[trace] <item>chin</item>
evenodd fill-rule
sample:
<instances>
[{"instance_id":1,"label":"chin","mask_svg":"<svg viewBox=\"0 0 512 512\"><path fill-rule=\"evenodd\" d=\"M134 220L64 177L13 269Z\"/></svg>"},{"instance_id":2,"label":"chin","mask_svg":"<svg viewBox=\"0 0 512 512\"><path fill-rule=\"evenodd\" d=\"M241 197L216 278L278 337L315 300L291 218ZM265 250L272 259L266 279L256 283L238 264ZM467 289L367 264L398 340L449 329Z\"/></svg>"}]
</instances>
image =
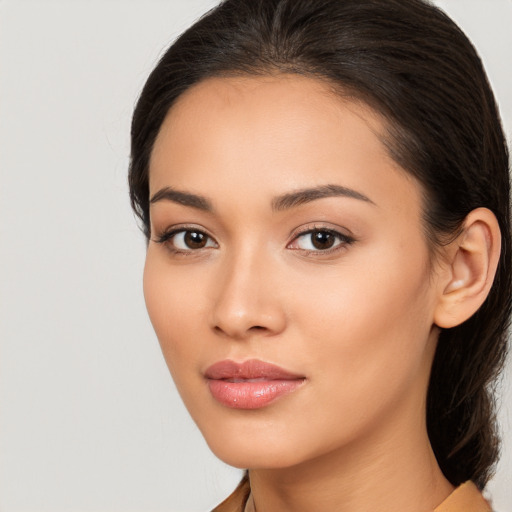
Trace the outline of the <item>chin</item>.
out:
<instances>
[{"instance_id":1,"label":"chin","mask_svg":"<svg viewBox=\"0 0 512 512\"><path fill-rule=\"evenodd\" d=\"M228 446L224 446L220 448L209 446L216 456L225 463L236 468L243 469L282 469L294 466L302 462L296 455L292 456L280 450L268 449L256 446L250 447L245 447L245 449L234 448L232 449Z\"/></svg>"},{"instance_id":2,"label":"chin","mask_svg":"<svg viewBox=\"0 0 512 512\"><path fill-rule=\"evenodd\" d=\"M212 452L221 460L231 466L242 469L256 469L260 468L275 469L293 466L301 462L301 454L296 445L290 437L281 435L268 435L269 428L261 427L252 432L242 428L237 429L223 428L211 429L212 422L206 429L200 428L207 443Z\"/></svg>"}]
</instances>

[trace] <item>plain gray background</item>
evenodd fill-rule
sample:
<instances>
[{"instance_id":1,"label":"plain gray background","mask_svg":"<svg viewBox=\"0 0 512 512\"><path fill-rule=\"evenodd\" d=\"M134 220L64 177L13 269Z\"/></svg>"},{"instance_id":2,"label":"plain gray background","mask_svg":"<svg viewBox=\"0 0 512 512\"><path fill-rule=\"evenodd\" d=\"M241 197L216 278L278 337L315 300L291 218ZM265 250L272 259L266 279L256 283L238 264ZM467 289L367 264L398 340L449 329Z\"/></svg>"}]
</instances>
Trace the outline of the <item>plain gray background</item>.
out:
<instances>
[{"instance_id":1,"label":"plain gray background","mask_svg":"<svg viewBox=\"0 0 512 512\"><path fill-rule=\"evenodd\" d=\"M0 0L0 489L0 512L124 511L203 511L211 508L231 491L241 474L215 459L186 413L171 382L144 307L141 282L145 245L129 207L126 179L131 111L145 78L165 47L198 16L217 3L213 0ZM441 0L437 3L446 9L470 36L483 58L500 105L509 140L512 133L512 0ZM502 461L489 491L499 512L512 512L512 381L510 374L504 385L500 419L505 441Z\"/></svg>"}]
</instances>

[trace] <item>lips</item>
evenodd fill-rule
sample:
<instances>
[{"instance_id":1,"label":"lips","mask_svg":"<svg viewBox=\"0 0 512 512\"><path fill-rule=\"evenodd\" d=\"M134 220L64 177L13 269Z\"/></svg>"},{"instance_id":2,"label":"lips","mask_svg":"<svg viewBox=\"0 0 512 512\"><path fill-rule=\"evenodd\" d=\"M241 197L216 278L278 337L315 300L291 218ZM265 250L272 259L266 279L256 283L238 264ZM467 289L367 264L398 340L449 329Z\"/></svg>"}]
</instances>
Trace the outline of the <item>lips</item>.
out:
<instances>
[{"instance_id":1,"label":"lips","mask_svg":"<svg viewBox=\"0 0 512 512\"><path fill-rule=\"evenodd\" d=\"M300 387L305 381L305 377L290 372L275 365L258 360L249 360L239 364L228 359L214 364L207 369L205 374L211 394L215 400L228 407L238 409L256 409L261 408L282 397L291 393Z\"/></svg>"}]
</instances>

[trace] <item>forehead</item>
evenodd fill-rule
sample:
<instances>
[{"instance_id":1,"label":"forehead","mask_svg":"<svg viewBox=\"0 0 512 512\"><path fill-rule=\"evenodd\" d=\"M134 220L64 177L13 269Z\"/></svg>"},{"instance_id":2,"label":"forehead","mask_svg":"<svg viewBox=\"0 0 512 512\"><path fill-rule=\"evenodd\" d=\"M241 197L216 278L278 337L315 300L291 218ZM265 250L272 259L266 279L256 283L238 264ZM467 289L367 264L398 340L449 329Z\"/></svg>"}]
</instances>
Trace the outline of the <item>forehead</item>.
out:
<instances>
[{"instance_id":1,"label":"forehead","mask_svg":"<svg viewBox=\"0 0 512 512\"><path fill-rule=\"evenodd\" d=\"M154 146L150 167L150 188L152 192L166 186L200 191L205 195L222 195L226 188L234 188L247 193L257 190L259 194L280 194L294 189L334 183L359 190L363 185L368 196L395 187L401 180L404 187L419 188L411 176L402 170L390 156L382 140L386 134L386 121L370 107L353 97L342 95L326 82L298 75L277 75L279 76L214 78L203 81L186 91L171 108L162 126Z\"/></svg>"},{"instance_id":2,"label":"forehead","mask_svg":"<svg viewBox=\"0 0 512 512\"><path fill-rule=\"evenodd\" d=\"M256 107L263 106L269 101L273 102L279 113L284 114L283 108L290 113L289 99L299 100L298 106L304 107L303 100L307 100L306 104L314 108L321 109L325 102L332 102L330 107L339 102L356 102L355 98L335 87L329 81L295 74L280 73L272 75L245 75L208 78L197 83L180 95L171 110L174 116L186 105L188 109L192 103L196 103L202 99L215 108L229 108L237 102L250 104ZM368 112L372 111L368 107Z\"/></svg>"},{"instance_id":3,"label":"forehead","mask_svg":"<svg viewBox=\"0 0 512 512\"><path fill-rule=\"evenodd\" d=\"M293 74L279 74L268 76L213 77L202 81L188 89L179 97L171 108L161 128L160 132L170 129L177 124L197 122L202 124L202 128L207 128L204 122L211 115L232 114L235 109L251 122L254 129L260 123L270 130L277 125L276 120L280 120L283 124L299 120L303 128L306 121L311 124L315 118L321 118L325 121L339 121L337 117L341 111L348 108L364 122L368 128L378 136L386 134L386 122L383 117L361 100L324 80ZM271 104L272 116L268 108Z\"/></svg>"},{"instance_id":4,"label":"forehead","mask_svg":"<svg viewBox=\"0 0 512 512\"><path fill-rule=\"evenodd\" d=\"M283 151L286 147L307 138L316 143L322 138L327 144L337 137L335 144L339 143L341 133L333 132L331 127L351 124L351 130L357 130L350 139L352 144L364 143L370 151L370 137L374 149L385 150L380 141L386 132L384 119L366 104L350 96L346 96L326 82L298 75L279 75L273 76L211 78L198 83L181 95L169 111L161 127L153 148L151 164L162 151L175 151L185 152L189 148L191 157L194 153L191 143L197 147L198 138L204 149L213 139L218 144L222 137L236 139L238 134L238 143L258 140L259 145L271 141L271 149ZM348 142L348 132L343 137Z\"/></svg>"}]
</instances>

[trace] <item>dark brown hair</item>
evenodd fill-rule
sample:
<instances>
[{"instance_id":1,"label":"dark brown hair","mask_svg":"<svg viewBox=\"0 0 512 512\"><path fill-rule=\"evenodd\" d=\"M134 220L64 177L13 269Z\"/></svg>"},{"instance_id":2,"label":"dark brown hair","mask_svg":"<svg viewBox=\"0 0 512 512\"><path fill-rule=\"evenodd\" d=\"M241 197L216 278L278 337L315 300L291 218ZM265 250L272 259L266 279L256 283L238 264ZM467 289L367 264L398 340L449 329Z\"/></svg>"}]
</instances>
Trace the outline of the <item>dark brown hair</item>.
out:
<instances>
[{"instance_id":1,"label":"dark brown hair","mask_svg":"<svg viewBox=\"0 0 512 512\"><path fill-rule=\"evenodd\" d=\"M492 386L505 359L507 342L506 337L511 307L511 252L508 153L495 101L479 56L462 31L439 9L421 0L226 0L193 25L169 48L147 80L134 112L129 180L132 205L140 219L146 236L150 237L148 169L153 144L168 110L182 93L195 84L209 77L243 74L256 75L294 73L325 80L341 91L363 100L389 120L389 132L385 142L392 157L423 185L425 229L429 241L434 248L458 231L468 213L477 207L487 207L497 216L502 235L502 252L495 281L487 299L478 312L460 326L442 331L434 360L428 393L427 424L431 443L442 471L454 486L470 478L482 488L490 476L498 454L498 443L495 430Z\"/></svg>"}]
</instances>

